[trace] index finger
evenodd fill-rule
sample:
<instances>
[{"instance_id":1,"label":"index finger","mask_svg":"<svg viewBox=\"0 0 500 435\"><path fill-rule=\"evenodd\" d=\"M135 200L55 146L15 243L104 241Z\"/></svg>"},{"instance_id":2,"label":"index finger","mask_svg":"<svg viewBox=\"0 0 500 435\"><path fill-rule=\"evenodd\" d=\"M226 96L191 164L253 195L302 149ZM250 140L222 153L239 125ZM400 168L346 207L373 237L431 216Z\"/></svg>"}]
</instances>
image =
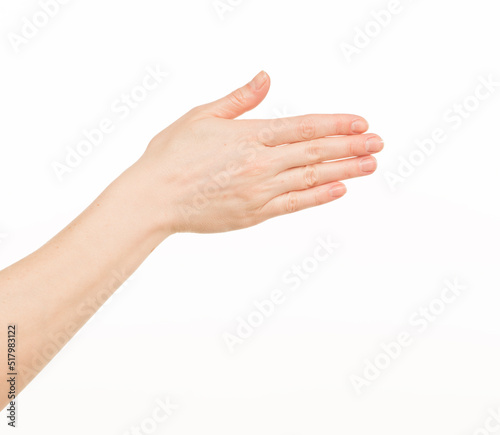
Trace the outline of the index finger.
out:
<instances>
[{"instance_id":1,"label":"index finger","mask_svg":"<svg viewBox=\"0 0 500 435\"><path fill-rule=\"evenodd\" d=\"M311 114L307 115L261 121L260 131L258 135L259 141L268 146L275 146L285 144L312 140L328 136L360 134L368 131L368 122L360 116L347 114Z\"/></svg>"}]
</instances>

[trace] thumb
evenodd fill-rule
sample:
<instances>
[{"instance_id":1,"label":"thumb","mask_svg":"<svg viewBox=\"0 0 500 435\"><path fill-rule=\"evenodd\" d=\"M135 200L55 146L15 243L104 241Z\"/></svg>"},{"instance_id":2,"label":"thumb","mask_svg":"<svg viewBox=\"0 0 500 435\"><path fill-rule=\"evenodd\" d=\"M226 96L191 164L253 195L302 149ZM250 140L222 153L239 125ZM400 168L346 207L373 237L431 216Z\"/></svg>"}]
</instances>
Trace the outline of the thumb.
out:
<instances>
[{"instance_id":1,"label":"thumb","mask_svg":"<svg viewBox=\"0 0 500 435\"><path fill-rule=\"evenodd\" d=\"M246 85L232 92L228 95L204 106L207 112L214 116L229 119L233 119L254 108L261 103L269 91L270 85L270 79L266 72L261 71Z\"/></svg>"}]
</instances>

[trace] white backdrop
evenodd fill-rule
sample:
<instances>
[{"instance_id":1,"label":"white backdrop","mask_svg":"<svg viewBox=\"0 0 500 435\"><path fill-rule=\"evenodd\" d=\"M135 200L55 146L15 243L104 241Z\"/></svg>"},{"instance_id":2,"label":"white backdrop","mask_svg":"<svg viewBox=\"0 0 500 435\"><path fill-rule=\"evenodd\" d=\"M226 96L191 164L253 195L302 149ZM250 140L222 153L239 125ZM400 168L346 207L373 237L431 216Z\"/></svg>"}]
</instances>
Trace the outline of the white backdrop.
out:
<instances>
[{"instance_id":1,"label":"white backdrop","mask_svg":"<svg viewBox=\"0 0 500 435\"><path fill-rule=\"evenodd\" d=\"M220 235L176 235L167 239L19 397L19 434L130 434L137 433L273 435L340 434L486 434L500 431L500 401L499 230L500 141L496 132L500 107L499 9L498 0L457 1L447 0L278 1L252 0L141 1L53 0L1 0L0 137L0 269L7 266L40 246L81 212L109 183L140 156L152 136L195 105L211 101L246 83L262 68L270 74L273 86L265 102L247 116L266 118L312 113L354 113L365 117L386 142L375 176L347 181L348 195L332 204L266 222L254 228ZM108 118L114 131L59 179L54 169L84 137L84 131L96 128ZM161 71L156 88L143 94L137 89L149 70ZM141 97L125 109L122 97ZM241 338L233 347L227 345L228 336ZM0 433L8 430L2 416ZM282 302L270 307L270 297Z\"/></svg>"}]
</instances>

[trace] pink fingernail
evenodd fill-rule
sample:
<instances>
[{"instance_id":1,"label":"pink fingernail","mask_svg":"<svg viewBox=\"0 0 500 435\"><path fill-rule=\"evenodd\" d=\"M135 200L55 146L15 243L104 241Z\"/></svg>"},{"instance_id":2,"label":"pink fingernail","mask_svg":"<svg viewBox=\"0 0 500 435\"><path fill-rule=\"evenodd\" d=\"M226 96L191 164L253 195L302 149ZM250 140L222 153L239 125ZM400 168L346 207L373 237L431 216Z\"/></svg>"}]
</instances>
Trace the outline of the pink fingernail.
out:
<instances>
[{"instance_id":1,"label":"pink fingernail","mask_svg":"<svg viewBox=\"0 0 500 435\"><path fill-rule=\"evenodd\" d=\"M267 74L263 71L261 71L258 75L254 77L255 78L251 81L251 85L254 91L257 91L261 89L265 84L267 80Z\"/></svg>"},{"instance_id":2,"label":"pink fingernail","mask_svg":"<svg viewBox=\"0 0 500 435\"><path fill-rule=\"evenodd\" d=\"M368 129L368 125L366 121L362 119L358 119L354 121L351 126L351 131L354 133L361 133L367 130Z\"/></svg>"},{"instance_id":3,"label":"pink fingernail","mask_svg":"<svg viewBox=\"0 0 500 435\"><path fill-rule=\"evenodd\" d=\"M362 159L361 159L359 164L360 166L361 171L367 173L371 173L376 170L377 164L376 160L372 157L367 157Z\"/></svg>"},{"instance_id":4,"label":"pink fingernail","mask_svg":"<svg viewBox=\"0 0 500 435\"><path fill-rule=\"evenodd\" d=\"M344 185L340 184L332 187L329 191L329 195L334 198L338 198L340 197L346 193L346 188Z\"/></svg>"},{"instance_id":5,"label":"pink fingernail","mask_svg":"<svg viewBox=\"0 0 500 435\"><path fill-rule=\"evenodd\" d=\"M377 136L375 136L368 139L365 144L366 148L367 153L373 153L381 151L383 147L384 142Z\"/></svg>"}]
</instances>

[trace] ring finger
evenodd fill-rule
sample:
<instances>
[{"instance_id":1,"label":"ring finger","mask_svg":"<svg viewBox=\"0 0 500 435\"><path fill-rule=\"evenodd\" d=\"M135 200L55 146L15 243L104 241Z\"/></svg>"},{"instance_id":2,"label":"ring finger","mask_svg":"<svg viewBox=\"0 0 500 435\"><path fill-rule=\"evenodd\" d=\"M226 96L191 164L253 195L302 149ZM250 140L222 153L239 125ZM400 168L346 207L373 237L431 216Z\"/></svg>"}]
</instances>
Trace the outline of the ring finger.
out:
<instances>
[{"instance_id":1,"label":"ring finger","mask_svg":"<svg viewBox=\"0 0 500 435\"><path fill-rule=\"evenodd\" d=\"M377 164L376 159L372 156L365 156L331 162L321 163L289 169L280 173L273 178L271 192L275 195L279 195L287 192L307 189L332 182L339 181L372 174L376 170Z\"/></svg>"}]
</instances>

